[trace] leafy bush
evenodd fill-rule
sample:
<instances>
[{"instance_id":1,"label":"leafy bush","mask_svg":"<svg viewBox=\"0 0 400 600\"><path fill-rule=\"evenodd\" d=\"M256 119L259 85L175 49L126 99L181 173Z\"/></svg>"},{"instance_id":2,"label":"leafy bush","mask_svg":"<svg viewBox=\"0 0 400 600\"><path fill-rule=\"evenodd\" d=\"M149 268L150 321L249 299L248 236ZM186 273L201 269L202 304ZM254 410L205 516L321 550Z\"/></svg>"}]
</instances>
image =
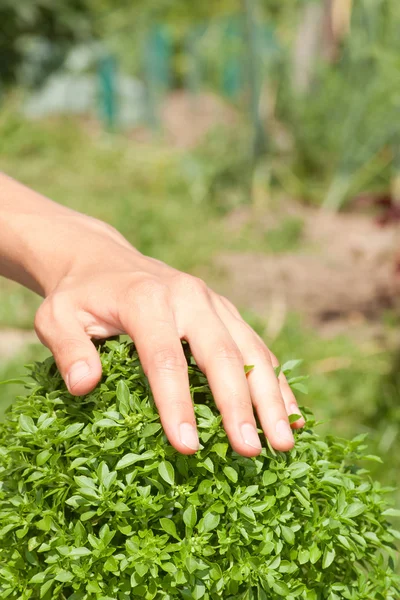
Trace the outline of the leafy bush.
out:
<instances>
[{"instance_id":1,"label":"leafy bush","mask_svg":"<svg viewBox=\"0 0 400 600\"><path fill-rule=\"evenodd\" d=\"M188 354L189 373L202 446L196 456L180 456L166 441L134 345L110 340L100 350L104 373L102 383L90 394L79 400L68 393L52 359L30 366L33 379L28 396L17 399L0 431L0 598L59 600L198 599L295 600L398 600L400 587L394 572L395 538L400 535L391 528L386 518L400 514L386 505L384 488L369 478L366 470L356 465L360 459L376 459L365 455L363 436L349 442L332 437L323 440L312 430L315 423L310 414L306 428L296 434L296 447L290 454L276 453L266 443L259 458L243 458L230 449L205 378Z\"/></svg>"}]
</instances>

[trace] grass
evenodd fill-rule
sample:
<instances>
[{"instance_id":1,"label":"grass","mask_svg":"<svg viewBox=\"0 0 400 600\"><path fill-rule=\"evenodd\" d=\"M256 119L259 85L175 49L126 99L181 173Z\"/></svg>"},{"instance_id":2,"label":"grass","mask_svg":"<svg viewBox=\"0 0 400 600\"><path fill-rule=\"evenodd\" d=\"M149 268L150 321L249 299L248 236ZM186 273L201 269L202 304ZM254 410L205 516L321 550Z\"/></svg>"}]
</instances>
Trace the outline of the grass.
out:
<instances>
[{"instance_id":1,"label":"grass","mask_svg":"<svg viewBox=\"0 0 400 600\"><path fill-rule=\"evenodd\" d=\"M273 227L268 235L258 229L256 221L233 233L223 215L240 198L244 198L238 177L227 176L227 153L231 142L228 134L224 152L212 142L194 153L172 149L158 140L153 143L140 143L132 139L91 130L74 122L56 120L44 123L27 123L5 108L0 115L0 169L59 202L107 221L116 227L140 250L188 272L203 273L212 268L214 254L228 250L271 252L295 251L301 242L303 226L301 220L290 217ZM325 423L324 428L348 437L365 431L371 433L371 447L383 455L387 466L379 468L380 479L394 484L400 465L400 445L398 432L400 428L399 399L400 383L396 378L395 355L377 345L360 345L347 334L323 341L317 332L305 326L300 316L289 315L285 325L272 345L274 351L281 359L304 358L303 372L310 375L310 395L303 399ZM0 285L0 327L30 328L40 299L15 284L1 280ZM36 345L0 365L0 379L22 375L22 364L42 357L48 352ZM0 386L0 412L22 389L13 386ZM255 315L245 313L246 318L262 334L265 330L265 322ZM397 325L397 319L385 326L390 329ZM221 177L217 164L222 154Z\"/></svg>"}]
</instances>

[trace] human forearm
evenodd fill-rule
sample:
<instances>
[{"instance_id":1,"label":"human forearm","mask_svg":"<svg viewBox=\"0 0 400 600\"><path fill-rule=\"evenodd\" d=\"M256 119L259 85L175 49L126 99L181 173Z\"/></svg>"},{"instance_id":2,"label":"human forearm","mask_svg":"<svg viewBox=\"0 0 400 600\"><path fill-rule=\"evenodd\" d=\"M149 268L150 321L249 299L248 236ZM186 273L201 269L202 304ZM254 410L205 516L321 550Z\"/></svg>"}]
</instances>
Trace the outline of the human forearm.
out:
<instances>
[{"instance_id":1,"label":"human forearm","mask_svg":"<svg viewBox=\"0 0 400 600\"><path fill-rule=\"evenodd\" d=\"M33 191L0 172L0 275L18 282L43 296L48 295L67 272L78 253L90 252L90 245L95 252L89 234L104 236L106 232L112 236L112 228L92 218L62 206Z\"/></svg>"}]
</instances>

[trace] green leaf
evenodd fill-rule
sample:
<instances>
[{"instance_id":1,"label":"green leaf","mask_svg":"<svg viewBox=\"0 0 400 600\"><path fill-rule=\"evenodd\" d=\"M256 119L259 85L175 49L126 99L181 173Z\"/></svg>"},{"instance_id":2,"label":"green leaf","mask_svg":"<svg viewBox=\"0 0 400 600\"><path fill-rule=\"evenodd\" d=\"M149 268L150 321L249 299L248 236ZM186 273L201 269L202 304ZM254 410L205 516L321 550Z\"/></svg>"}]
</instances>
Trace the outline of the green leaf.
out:
<instances>
[{"instance_id":1,"label":"green leaf","mask_svg":"<svg viewBox=\"0 0 400 600\"><path fill-rule=\"evenodd\" d=\"M50 579L42 585L40 589L40 598L42 598L45 596L52 586L54 582L54 579Z\"/></svg>"},{"instance_id":2,"label":"green leaf","mask_svg":"<svg viewBox=\"0 0 400 600\"><path fill-rule=\"evenodd\" d=\"M254 369L254 365L244 365L244 371L246 375Z\"/></svg>"},{"instance_id":3,"label":"green leaf","mask_svg":"<svg viewBox=\"0 0 400 600\"><path fill-rule=\"evenodd\" d=\"M284 597L289 596L290 592L290 588L287 585L287 584L282 581L275 581L272 586L273 590L279 595Z\"/></svg>"},{"instance_id":4,"label":"green leaf","mask_svg":"<svg viewBox=\"0 0 400 600\"><path fill-rule=\"evenodd\" d=\"M391 508L384 510L382 513L383 516L396 517L400 517L400 510Z\"/></svg>"},{"instance_id":5,"label":"green leaf","mask_svg":"<svg viewBox=\"0 0 400 600\"><path fill-rule=\"evenodd\" d=\"M147 425L146 425L142 431L141 433L141 437L144 438L150 437L154 435L162 429L162 427L160 423L151 423Z\"/></svg>"},{"instance_id":6,"label":"green leaf","mask_svg":"<svg viewBox=\"0 0 400 600\"><path fill-rule=\"evenodd\" d=\"M37 429L37 428L33 421L31 417L23 414L21 414L19 418L19 425L22 430L29 433L36 433Z\"/></svg>"},{"instance_id":7,"label":"green leaf","mask_svg":"<svg viewBox=\"0 0 400 600\"><path fill-rule=\"evenodd\" d=\"M104 418L99 420L94 423L94 427L108 428L115 427L121 427L122 425L121 423L117 423L117 422L113 420L108 418Z\"/></svg>"},{"instance_id":8,"label":"green leaf","mask_svg":"<svg viewBox=\"0 0 400 600\"><path fill-rule=\"evenodd\" d=\"M294 359L296 360L290 360L283 364L281 368L282 372L286 375L296 368L302 364L303 360L298 360Z\"/></svg>"},{"instance_id":9,"label":"green leaf","mask_svg":"<svg viewBox=\"0 0 400 600\"><path fill-rule=\"evenodd\" d=\"M161 518L160 521L161 526L163 530L173 537L179 540L180 539L177 533L176 526L174 522L170 519L166 518Z\"/></svg>"},{"instance_id":10,"label":"green leaf","mask_svg":"<svg viewBox=\"0 0 400 600\"><path fill-rule=\"evenodd\" d=\"M266 486L274 484L277 480L277 474L273 472L269 471L265 471L263 474L262 479L263 484Z\"/></svg>"},{"instance_id":11,"label":"green leaf","mask_svg":"<svg viewBox=\"0 0 400 600\"><path fill-rule=\"evenodd\" d=\"M212 446L211 451L216 453L219 457L225 460L227 451L229 447L230 446L226 443L217 443Z\"/></svg>"},{"instance_id":12,"label":"green leaf","mask_svg":"<svg viewBox=\"0 0 400 600\"><path fill-rule=\"evenodd\" d=\"M129 388L124 380L120 379L117 384L116 390L116 394L118 402L118 409L123 415L128 415L130 411L130 402L129 404L130 397Z\"/></svg>"},{"instance_id":13,"label":"green leaf","mask_svg":"<svg viewBox=\"0 0 400 600\"><path fill-rule=\"evenodd\" d=\"M73 423L64 429L60 434L60 439L64 440L69 439L76 436L83 428L84 427L84 423Z\"/></svg>"},{"instance_id":14,"label":"green leaf","mask_svg":"<svg viewBox=\"0 0 400 600\"><path fill-rule=\"evenodd\" d=\"M322 569L326 569L331 565L334 560L336 554L334 549L333 548L329 548L327 547L324 552L324 554L322 564Z\"/></svg>"},{"instance_id":15,"label":"green leaf","mask_svg":"<svg viewBox=\"0 0 400 600\"><path fill-rule=\"evenodd\" d=\"M211 513L207 513L204 518L203 520L203 524L202 529L204 532L209 532L216 528L218 525L220 521L220 516L219 514Z\"/></svg>"},{"instance_id":16,"label":"green leaf","mask_svg":"<svg viewBox=\"0 0 400 600\"><path fill-rule=\"evenodd\" d=\"M291 464L290 464L288 468L288 471L292 479L297 479L307 474L307 472L311 469L310 465L304 462L295 462Z\"/></svg>"},{"instance_id":17,"label":"green leaf","mask_svg":"<svg viewBox=\"0 0 400 600\"><path fill-rule=\"evenodd\" d=\"M299 564L303 565L304 564L308 562L310 558L310 551L307 549L300 549L298 554L298 558Z\"/></svg>"},{"instance_id":18,"label":"green leaf","mask_svg":"<svg viewBox=\"0 0 400 600\"><path fill-rule=\"evenodd\" d=\"M41 466L46 463L48 459L52 456L52 452L51 451L46 449L39 453L36 457L36 462L37 466Z\"/></svg>"},{"instance_id":19,"label":"green leaf","mask_svg":"<svg viewBox=\"0 0 400 600\"><path fill-rule=\"evenodd\" d=\"M115 467L116 471L121 469L126 468L140 461L145 461L154 458L155 455L153 450L149 450L141 454L129 453L123 456L117 463Z\"/></svg>"},{"instance_id":20,"label":"green leaf","mask_svg":"<svg viewBox=\"0 0 400 600\"><path fill-rule=\"evenodd\" d=\"M76 548L73 548L69 553L69 557L73 559L79 558L90 555L91 554L91 550L85 547L80 547Z\"/></svg>"},{"instance_id":21,"label":"green leaf","mask_svg":"<svg viewBox=\"0 0 400 600\"><path fill-rule=\"evenodd\" d=\"M285 540L288 544L293 545L295 541L295 535L292 529L289 527L282 525L281 524L281 529L282 535Z\"/></svg>"},{"instance_id":22,"label":"green leaf","mask_svg":"<svg viewBox=\"0 0 400 600\"><path fill-rule=\"evenodd\" d=\"M289 420L289 423L292 424L296 422L302 418L302 415L300 414L292 414L288 416Z\"/></svg>"},{"instance_id":23,"label":"green leaf","mask_svg":"<svg viewBox=\"0 0 400 600\"><path fill-rule=\"evenodd\" d=\"M196 525L197 521L197 511L195 507L191 505L189 505L187 509L184 511L183 516L183 520L186 526L193 528Z\"/></svg>"},{"instance_id":24,"label":"green leaf","mask_svg":"<svg viewBox=\"0 0 400 600\"><path fill-rule=\"evenodd\" d=\"M233 467L227 466L225 467L224 467L223 471L227 478L234 483L236 483L238 480L238 474L236 470Z\"/></svg>"},{"instance_id":25,"label":"green leaf","mask_svg":"<svg viewBox=\"0 0 400 600\"><path fill-rule=\"evenodd\" d=\"M164 481L171 485L174 485L175 477L174 467L173 467L171 463L167 461L164 461L159 464L158 471L160 475Z\"/></svg>"},{"instance_id":26,"label":"green leaf","mask_svg":"<svg viewBox=\"0 0 400 600\"><path fill-rule=\"evenodd\" d=\"M74 575L69 571L65 570L62 570L58 572L55 578L55 581L64 582L69 582L73 580L74 579Z\"/></svg>"},{"instance_id":27,"label":"green leaf","mask_svg":"<svg viewBox=\"0 0 400 600\"><path fill-rule=\"evenodd\" d=\"M291 388L304 394L308 394L308 390L307 386L302 383L293 383L289 385Z\"/></svg>"},{"instance_id":28,"label":"green leaf","mask_svg":"<svg viewBox=\"0 0 400 600\"><path fill-rule=\"evenodd\" d=\"M34 584L39 583L43 583L44 582L46 578L46 574L45 572L41 572L34 575L29 581L29 583L33 583Z\"/></svg>"},{"instance_id":29,"label":"green leaf","mask_svg":"<svg viewBox=\"0 0 400 600\"><path fill-rule=\"evenodd\" d=\"M363 503L359 502L354 502L346 507L346 508L341 515L345 518L349 518L350 519L360 515L361 514L366 510L366 506Z\"/></svg>"},{"instance_id":30,"label":"green leaf","mask_svg":"<svg viewBox=\"0 0 400 600\"><path fill-rule=\"evenodd\" d=\"M315 543L311 546L310 551L310 561L313 565L314 564L319 560L322 555L322 553L321 551Z\"/></svg>"}]
</instances>

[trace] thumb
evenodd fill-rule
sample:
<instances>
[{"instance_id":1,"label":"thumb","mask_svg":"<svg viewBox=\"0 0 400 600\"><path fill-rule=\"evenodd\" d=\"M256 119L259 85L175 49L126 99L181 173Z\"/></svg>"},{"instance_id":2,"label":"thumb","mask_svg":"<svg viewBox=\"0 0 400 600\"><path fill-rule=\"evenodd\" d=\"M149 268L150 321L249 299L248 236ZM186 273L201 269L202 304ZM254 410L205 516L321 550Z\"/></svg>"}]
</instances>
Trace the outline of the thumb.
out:
<instances>
[{"instance_id":1,"label":"thumb","mask_svg":"<svg viewBox=\"0 0 400 600\"><path fill-rule=\"evenodd\" d=\"M102 367L99 355L93 343L73 314L69 314L65 311L62 320L56 319L53 311L49 310L46 300L37 312L35 320L35 330L40 340L53 354L57 365L70 393L77 396L89 393L98 383L102 374Z\"/></svg>"}]
</instances>

